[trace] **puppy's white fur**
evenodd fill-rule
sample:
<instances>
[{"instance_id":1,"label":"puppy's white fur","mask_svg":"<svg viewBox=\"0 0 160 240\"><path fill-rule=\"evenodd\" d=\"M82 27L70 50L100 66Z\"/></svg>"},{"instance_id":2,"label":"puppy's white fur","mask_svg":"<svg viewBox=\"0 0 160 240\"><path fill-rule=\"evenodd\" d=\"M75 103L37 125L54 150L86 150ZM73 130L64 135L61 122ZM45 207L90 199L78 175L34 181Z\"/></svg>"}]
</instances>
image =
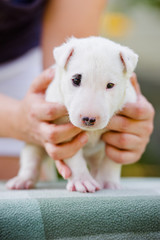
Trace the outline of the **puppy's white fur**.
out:
<instances>
[{"instance_id":1,"label":"puppy's white fur","mask_svg":"<svg viewBox=\"0 0 160 240\"><path fill-rule=\"evenodd\" d=\"M54 79L48 88L46 94L46 100L52 102L58 102L64 104L68 110L69 118L72 124L88 132L89 140L85 147L77 152L72 158L64 160L71 169L72 175L68 181L67 189L71 191L73 190L81 192L93 192L102 188L119 188L121 165L116 163L107 157L105 153L105 145L101 139L101 134L107 130L105 128L112 116L128 102L136 102L136 94L130 82L130 78L137 64L138 56L130 49L106 39L99 37L90 37L82 39L71 38L64 44L54 49L54 57L56 62L55 69L56 73ZM27 144L22 153L21 160L21 165L19 173L17 177L9 181L7 186L10 188L26 188L34 186L38 178L39 170L43 157L44 150L37 146ZM74 85L72 79L75 74L81 74L81 81L79 85ZM94 120L94 123L88 125L84 118ZM107 88L108 83L112 83L113 88ZM60 122L67 120L64 119ZM87 163L89 167L88 171Z\"/></svg>"}]
</instances>

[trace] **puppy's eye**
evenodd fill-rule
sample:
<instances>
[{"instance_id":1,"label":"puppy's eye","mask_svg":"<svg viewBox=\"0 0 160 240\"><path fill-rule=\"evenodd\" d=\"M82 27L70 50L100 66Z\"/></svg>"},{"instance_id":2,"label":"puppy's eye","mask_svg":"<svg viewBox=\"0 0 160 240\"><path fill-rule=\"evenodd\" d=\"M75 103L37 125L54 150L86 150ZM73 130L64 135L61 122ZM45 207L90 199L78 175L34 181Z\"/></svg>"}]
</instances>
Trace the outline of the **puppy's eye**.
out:
<instances>
[{"instance_id":1,"label":"puppy's eye","mask_svg":"<svg viewBox=\"0 0 160 240\"><path fill-rule=\"evenodd\" d=\"M113 83L108 83L106 87L108 89L109 89L113 88L115 84Z\"/></svg>"},{"instance_id":2,"label":"puppy's eye","mask_svg":"<svg viewBox=\"0 0 160 240\"><path fill-rule=\"evenodd\" d=\"M76 74L72 76L72 82L75 87L79 87L81 85L81 81L82 75L80 74Z\"/></svg>"}]
</instances>

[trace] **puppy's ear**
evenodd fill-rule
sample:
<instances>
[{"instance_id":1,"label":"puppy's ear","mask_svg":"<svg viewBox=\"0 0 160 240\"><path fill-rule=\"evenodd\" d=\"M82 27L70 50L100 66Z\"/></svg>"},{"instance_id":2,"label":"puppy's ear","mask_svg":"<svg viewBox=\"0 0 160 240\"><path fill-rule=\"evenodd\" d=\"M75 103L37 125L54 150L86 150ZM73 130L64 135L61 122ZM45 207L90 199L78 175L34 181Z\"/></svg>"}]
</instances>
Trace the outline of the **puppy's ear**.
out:
<instances>
[{"instance_id":1,"label":"puppy's ear","mask_svg":"<svg viewBox=\"0 0 160 240\"><path fill-rule=\"evenodd\" d=\"M136 54L130 49L126 47L123 47L122 52L121 50L119 54L123 67L123 72L125 73L132 74L134 70L136 67L138 60L138 55Z\"/></svg>"},{"instance_id":2,"label":"puppy's ear","mask_svg":"<svg viewBox=\"0 0 160 240\"><path fill-rule=\"evenodd\" d=\"M55 48L53 51L53 53L56 63L57 64L61 67L66 69L70 59L72 56L74 52L74 48L69 45L71 44L65 43L64 44L60 46Z\"/></svg>"}]
</instances>

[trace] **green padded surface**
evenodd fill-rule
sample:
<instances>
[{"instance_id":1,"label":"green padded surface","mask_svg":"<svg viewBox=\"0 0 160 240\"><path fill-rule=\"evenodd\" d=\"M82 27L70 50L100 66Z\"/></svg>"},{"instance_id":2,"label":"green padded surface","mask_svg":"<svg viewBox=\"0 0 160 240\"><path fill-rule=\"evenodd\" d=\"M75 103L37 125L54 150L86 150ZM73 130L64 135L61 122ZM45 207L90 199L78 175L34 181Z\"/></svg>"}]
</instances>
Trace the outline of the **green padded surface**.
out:
<instances>
[{"instance_id":1,"label":"green padded surface","mask_svg":"<svg viewBox=\"0 0 160 240\"><path fill-rule=\"evenodd\" d=\"M84 240L106 240L160 240L160 179L127 178L122 180L123 189L114 191L110 190L105 190L99 191L93 194L89 193L85 194L74 192L67 192L64 187L64 182L52 183L39 183L37 189L31 190L7 191L2 181L0 184L0 240L43 240L62 239L71 240L75 239Z\"/></svg>"}]
</instances>

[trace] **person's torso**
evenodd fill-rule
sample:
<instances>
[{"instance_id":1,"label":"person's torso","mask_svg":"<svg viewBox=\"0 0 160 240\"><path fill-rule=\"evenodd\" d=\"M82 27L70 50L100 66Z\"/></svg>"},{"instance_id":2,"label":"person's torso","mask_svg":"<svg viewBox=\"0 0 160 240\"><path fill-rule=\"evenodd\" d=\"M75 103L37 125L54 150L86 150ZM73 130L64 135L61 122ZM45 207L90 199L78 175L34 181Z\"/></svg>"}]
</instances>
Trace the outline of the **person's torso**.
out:
<instances>
[{"instance_id":1,"label":"person's torso","mask_svg":"<svg viewBox=\"0 0 160 240\"><path fill-rule=\"evenodd\" d=\"M2 64L17 58L21 56L29 50L39 45L40 45L41 28L42 22L42 18L45 6L48 0L1 0L0 3L0 60L0 64Z\"/></svg>"}]
</instances>

